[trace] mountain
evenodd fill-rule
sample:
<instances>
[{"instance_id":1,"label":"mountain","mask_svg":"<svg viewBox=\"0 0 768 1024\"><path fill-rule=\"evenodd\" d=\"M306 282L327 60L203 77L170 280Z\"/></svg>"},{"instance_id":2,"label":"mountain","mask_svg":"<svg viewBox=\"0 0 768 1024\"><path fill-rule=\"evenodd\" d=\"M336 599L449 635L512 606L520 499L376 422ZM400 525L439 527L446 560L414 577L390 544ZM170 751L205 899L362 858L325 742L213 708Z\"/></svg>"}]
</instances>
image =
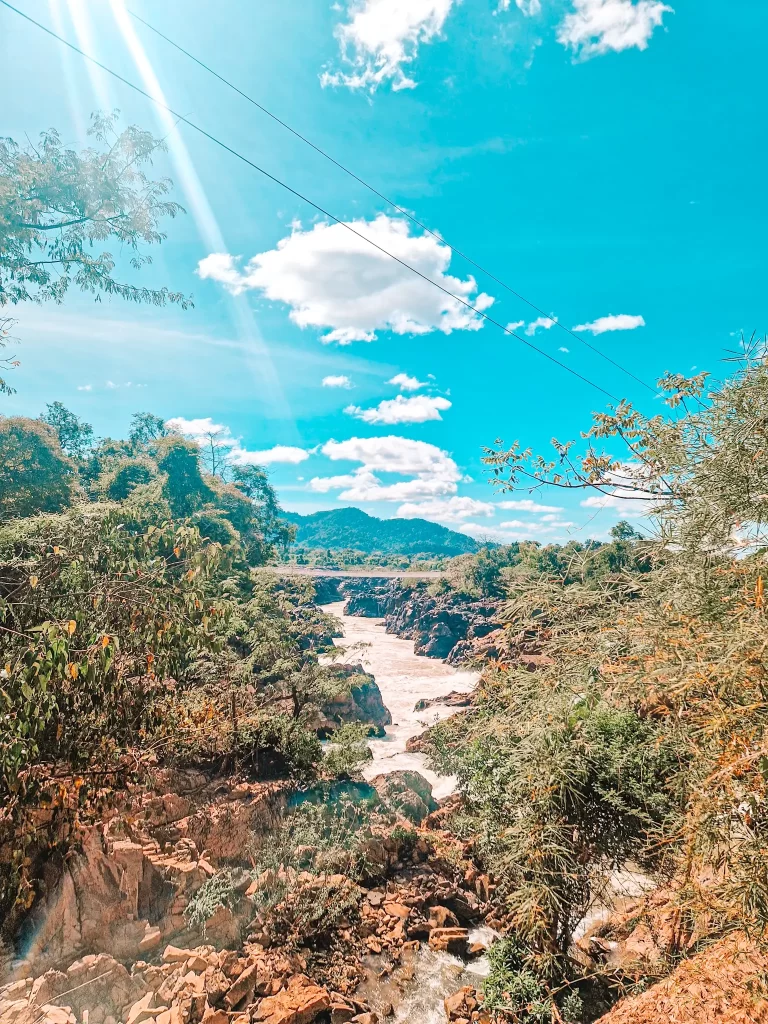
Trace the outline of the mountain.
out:
<instances>
[{"instance_id":1,"label":"mountain","mask_svg":"<svg viewBox=\"0 0 768 1024\"><path fill-rule=\"evenodd\" d=\"M312 548L340 549L349 548L369 553L402 554L410 555L423 554L452 556L477 551L481 545L469 537L423 519L395 519L383 520L369 515L357 508L348 507L336 510L324 511L305 516L295 513L282 512L282 517L297 526L296 545Z\"/></svg>"}]
</instances>

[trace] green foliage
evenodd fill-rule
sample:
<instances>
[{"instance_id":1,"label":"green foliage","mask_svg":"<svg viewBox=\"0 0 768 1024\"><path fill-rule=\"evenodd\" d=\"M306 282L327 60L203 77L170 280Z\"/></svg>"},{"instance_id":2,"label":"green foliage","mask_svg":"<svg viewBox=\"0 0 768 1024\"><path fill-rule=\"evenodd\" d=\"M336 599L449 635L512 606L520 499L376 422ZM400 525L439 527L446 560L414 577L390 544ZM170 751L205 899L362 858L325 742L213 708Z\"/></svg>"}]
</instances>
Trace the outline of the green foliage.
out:
<instances>
[{"instance_id":1,"label":"green foliage","mask_svg":"<svg viewBox=\"0 0 768 1024\"><path fill-rule=\"evenodd\" d=\"M0 317L0 350L5 349L11 339L11 331L16 322L15 320L9 317ZM0 355L0 367L4 370L13 369L20 365L18 360L13 356ZM0 394L11 395L15 393L15 389L11 387L3 377L0 377Z\"/></svg>"},{"instance_id":2,"label":"green foliage","mask_svg":"<svg viewBox=\"0 0 768 1024\"><path fill-rule=\"evenodd\" d=\"M0 521L15 517L34 515L39 512L53 512L69 505L74 496L76 483L73 465L62 451L56 433L48 424L20 417L0 418Z\"/></svg>"},{"instance_id":3,"label":"green foliage","mask_svg":"<svg viewBox=\"0 0 768 1024\"><path fill-rule=\"evenodd\" d=\"M97 483L97 490L103 493L109 500L119 502L127 500L136 488L149 483L157 473L157 468L148 458L141 458L119 457L113 461L110 469L103 472Z\"/></svg>"},{"instance_id":4,"label":"green foliage","mask_svg":"<svg viewBox=\"0 0 768 1024\"><path fill-rule=\"evenodd\" d=\"M184 915L186 922L189 927L201 929L204 936L206 923L222 908L234 910L237 906L241 898L235 886L235 873L229 869L215 874L205 882L192 896L184 911Z\"/></svg>"},{"instance_id":5,"label":"green foliage","mask_svg":"<svg viewBox=\"0 0 768 1024\"><path fill-rule=\"evenodd\" d=\"M159 471L166 475L163 492L172 514L177 517L190 516L212 501L214 496L212 490L203 478L200 462L198 447L192 442L177 436L172 435L159 440L156 447L156 461Z\"/></svg>"},{"instance_id":6,"label":"green foliage","mask_svg":"<svg viewBox=\"0 0 768 1024\"><path fill-rule=\"evenodd\" d=\"M148 412L136 413L132 416L128 439L130 444L137 449L147 449L156 441L164 437L168 436L169 432L165 425L164 420L160 417Z\"/></svg>"},{"instance_id":7,"label":"green foliage","mask_svg":"<svg viewBox=\"0 0 768 1024\"><path fill-rule=\"evenodd\" d=\"M373 755L367 741L367 727L358 723L348 723L337 729L334 733L323 763L324 773L330 777L339 778L352 778L359 777L361 766L372 759Z\"/></svg>"},{"instance_id":8,"label":"green foliage","mask_svg":"<svg viewBox=\"0 0 768 1024\"><path fill-rule=\"evenodd\" d=\"M39 418L55 430L62 450L69 456L75 458L82 458L87 454L94 442L94 436L93 427L80 419L60 402L57 401L46 406L46 412Z\"/></svg>"},{"instance_id":9,"label":"green foliage","mask_svg":"<svg viewBox=\"0 0 768 1024\"><path fill-rule=\"evenodd\" d=\"M166 237L158 227L162 219L180 214L182 207L166 198L172 186L168 180L151 180L142 169L165 147L163 142L134 126L116 134L114 117L94 115L89 133L100 146L77 153L65 147L55 129L41 134L38 144L22 147L9 138L0 140L0 305L29 301L62 300L71 286L96 295L117 295L127 300L162 305L171 302L188 308L191 300L166 288L150 289L118 281L113 274L115 259L102 245L111 239L130 256L130 264L135 270L151 261L142 246L160 243Z\"/></svg>"}]
</instances>

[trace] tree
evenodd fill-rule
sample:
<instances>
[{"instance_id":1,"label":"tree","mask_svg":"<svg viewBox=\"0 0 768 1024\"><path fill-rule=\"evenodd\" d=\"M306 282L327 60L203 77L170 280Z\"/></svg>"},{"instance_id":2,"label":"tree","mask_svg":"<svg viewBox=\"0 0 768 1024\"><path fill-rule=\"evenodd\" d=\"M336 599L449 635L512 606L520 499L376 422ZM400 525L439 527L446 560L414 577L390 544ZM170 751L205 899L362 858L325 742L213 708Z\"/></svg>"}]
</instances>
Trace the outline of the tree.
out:
<instances>
[{"instance_id":1,"label":"tree","mask_svg":"<svg viewBox=\"0 0 768 1024\"><path fill-rule=\"evenodd\" d=\"M0 139L0 306L27 301L61 300L72 285L99 298L102 293L161 306L171 302L187 308L192 300L165 288L153 289L120 282L113 274L116 259L100 245L110 239L131 255L130 264L135 270L152 261L141 247L162 242L166 236L159 228L160 220L183 212L182 207L166 198L172 186L168 179L151 180L142 170L165 144L134 125L117 134L114 127L116 117L93 114L89 133L101 146L78 153L64 147L59 134L52 129L42 133L38 144L21 147L10 138Z\"/></svg>"},{"instance_id":2,"label":"tree","mask_svg":"<svg viewBox=\"0 0 768 1024\"><path fill-rule=\"evenodd\" d=\"M134 447L146 448L155 441L167 436L169 432L162 418L151 413L146 412L133 414L131 421L128 439Z\"/></svg>"},{"instance_id":3,"label":"tree","mask_svg":"<svg viewBox=\"0 0 768 1024\"><path fill-rule=\"evenodd\" d=\"M178 436L171 435L159 441L156 461L160 471L166 475L166 481L163 489L164 495L169 504L172 514L177 517L191 516L213 500L214 494L203 478L201 471L199 450L197 445Z\"/></svg>"},{"instance_id":4,"label":"tree","mask_svg":"<svg viewBox=\"0 0 768 1024\"><path fill-rule=\"evenodd\" d=\"M4 349L10 339L10 332L16 321L9 317L0 317L0 349ZM11 369L16 368L20 363L13 356L9 357L4 356L0 358L0 366L4 369ZM10 386L4 378L0 377L0 394L10 395L15 393L15 389Z\"/></svg>"},{"instance_id":5,"label":"tree","mask_svg":"<svg viewBox=\"0 0 768 1024\"><path fill-rule=\"evenodd\" d=\"M55 402L46 405L46 411L40 418L42 422L46 423L54 429L58 437L62 450L71 457L78 458L84 458L91 449L94 439L94 431L91 425L80 419L59 401Z\"/></svg>"},{"instance_id":6,"label":"tree","mask_svg":"<svg viewBox=\"0 0 768 1024\"><path fill-rule=\"evenodd\" d=\"M62 450L54 429L44 422L18 417L0 419L0 518L5 519L61 510L72 502L75 483L74 467Z\"/></svg>"}]
</instances>

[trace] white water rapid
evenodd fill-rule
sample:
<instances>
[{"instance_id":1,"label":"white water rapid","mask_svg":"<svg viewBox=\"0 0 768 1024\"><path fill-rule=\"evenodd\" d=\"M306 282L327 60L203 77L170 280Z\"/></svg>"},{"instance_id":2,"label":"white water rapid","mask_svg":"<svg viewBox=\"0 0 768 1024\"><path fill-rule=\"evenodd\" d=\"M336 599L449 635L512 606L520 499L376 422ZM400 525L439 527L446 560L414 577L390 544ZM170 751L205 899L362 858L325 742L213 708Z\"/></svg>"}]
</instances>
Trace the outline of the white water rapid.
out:
<instances>
[{"instance_id":1,"label":"white water rapid","mask_svg":"<svg viewBox=\"0 0 768 1024\"><path fill-rule=\"evenodd\" d=\"M454 669L441 661L415 655L413 642L387 634L382 619L343 615L344 602L324 606L322 610L342 621L345 636L334 641L336 645L346 649L342 659L345 663L358 663L375 678L393 721L384 738L368 740L374 757L365 767L365 778L405 769L417 770L432 784L434 797L441 799L454 791L455 779L438 775L426 768L424 755L406 751L406 742L437 721L456 713L454 708L437 704L424 711L414 711L418 700L443 698L453 691L470 693L478 681L479 673ZM379 1012L389 1003L394 1006L393 1024L445 1024L444 998L465 985L480 987L489 969L486 956L465 965L458 957L423 946L416 954L404 954L402 964L385 977L378 977L375 971L359 992ZM482 927L471 932L469 940L489 945L497 936L490 928Z\"/></svg>"},{"instance_id":2,"label":"white water rapid","mask_svg":"<svg viewBox=\"0 0 768 1024\"><path fill-rule=\"evenodd\" d=\"M333 615L342 622L345 636L334 641L336 645L346 648L342 661L349 663L358 663L376 679L385 705L393 718L384 738L369 740L374 759L367 764L364 773L367 779L399 770L408 769L417 771L430 781L436 800L451 794L456 784L453 778L439 776L425 767L425 755L406 751L406 742L440 719L450 716L456 710L439 704L424 711L414 711L415 704L422 699L439 699L454 691L470 693L477 684L479 673L454 669L441 661L415 655L413 641L404 640L386 633L382 619L343 615L344 602L324 606L322 610Z\"/></svg>"}]
</instances>

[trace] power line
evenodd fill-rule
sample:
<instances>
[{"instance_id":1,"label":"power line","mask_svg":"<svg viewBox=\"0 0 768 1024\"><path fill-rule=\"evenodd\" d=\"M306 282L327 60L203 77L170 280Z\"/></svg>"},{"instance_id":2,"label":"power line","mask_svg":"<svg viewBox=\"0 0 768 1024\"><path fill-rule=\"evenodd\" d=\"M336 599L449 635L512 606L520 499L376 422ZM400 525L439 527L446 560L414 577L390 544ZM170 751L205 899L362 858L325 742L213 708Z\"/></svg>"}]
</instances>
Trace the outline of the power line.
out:
<instances>
[{"instance_id":1,"label":"power line","mask_svg":"<svg viewBox=\"0 0 768 1024\"><path fill-rule=\"evenodd\" d=\"M478 263L440 234L430 228L409 211L396 203L308 138L178 43L130 9L126 9L131 16L266 115L383 201L415 225L435 238L476 269L545 318L655 395L656 389L575 332L567 327Z\"/></svg>"},{"instance_id":2,"label":"power line","mask_svg":"<svg viewBox=\"0 0 768 1024\"><path fill-rule=\"evenodd\" d=\"M400 258L391 253L338 217L284 182L192 121L146 91L99 61L43 24L5 0L0 0L1 4L20 16L153 103L171 113L177 120L186 124L201 135L258 172L316 210L445 294L564 370L612 400L619 401L616 396L519 335L472 304L449 290Z\"/></svg>"}]
</instances>

